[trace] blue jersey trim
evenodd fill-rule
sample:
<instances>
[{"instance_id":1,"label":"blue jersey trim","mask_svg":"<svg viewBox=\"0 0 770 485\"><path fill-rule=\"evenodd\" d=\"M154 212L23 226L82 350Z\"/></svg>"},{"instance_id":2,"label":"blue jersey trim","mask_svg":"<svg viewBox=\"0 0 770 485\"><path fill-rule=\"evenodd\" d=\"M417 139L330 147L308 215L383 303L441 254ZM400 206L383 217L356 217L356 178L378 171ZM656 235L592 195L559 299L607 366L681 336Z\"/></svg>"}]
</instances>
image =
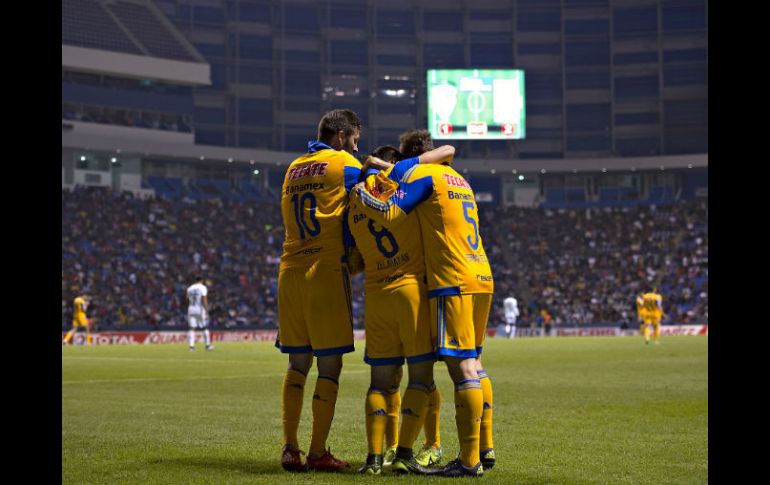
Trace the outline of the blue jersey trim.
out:
<instances>
[{"instance_id":1,"label":"blue jersey trim","mask_svg":"<svg viewBox=\"0 0 770 485\"><path fill-rule=\"evenodd\" d=\"M440 347L437 352L439 356L444 356L466 358L477 358L477 351L474 349L467 350L459 349L452 349Z\"/></svg>"},{"instance_id":2,"label":"blue jersey trim","mask_svg":"<svg viewBox=\"0 0 770 485\"><path fill-rule=\"evenodd\" d=\"M459 285L454 287L450 287L434 289L428 291L428 298L430 298L442 296L446 296L457 295L461 294Z\"/></svg>"},{"instance_id":3,"label":"blue jersey trim","mask_svg":"<svg viewBox=\"0 0 770 485\"><path fill-rule=\"evenodd\" d=\"M351 231L350 230L348 221L349 207L346 207L343 213L342 218L343 246L347 248L356 246L356 243ZM343 256L343 261L347 261L347 258Z\"/></svg>"},{"instance_id":4,"label":"blue jersey trim","mask_svg":"<svg viewBox=\"0 0 770 485\"><path fill-rule=\"evenodd\" d=\"M344 183L346 192L349 193L352 188L358 183L361 176L361 172L360 168L356 167L348 166L344 166Z\"/></svg>"},{"instance_id":5,"label":"blue jersey trim","mask_svg":"<svg viewBox=\"0 0 770 485\"><path fill-rule=\"evenodd\" d=\"M480 356L482 352L483 348L484 347L476 347L477 356Z\"/></svg>"},{"instance_id":6,"label":"blue jersey trim","mask_svg":"<svg viewBox=\"0 0 770 485\"><path fill-rule=\"evenodd\" d=\"M325 143L318 141L309 141L307 145L308 147L308 153L314 153L321 150L328 149L334 149L330 146L325 144Z\"/></svg>"},{"instance_id":7,"label":"blue jersey trim","mask_svg":"<svg viewBox=\"0 0 770 485\"><path fill-rule=\"evenodd\" d=\"M407 357L406 360L407 364L413 364L428 361L436 361L436 355L433 351L429 353L423 354L415 356Z\"/></svg>"},{"instance_id":8,"label":"blue jersey trim","mask_svg":"<svg viewBox=\"0 0 770 485\"><path fill-rule=\"evenodd\" d=\"M399 182L408 171L413 167L419 163L419 157L414 157L399 161L395 165L388 176L388 177L395 182Z\"/></svg>"},{"instance_id":9,"label":"blue jersey trim","mask_svg":"<svg viewBox=\"0 0 770 485\"><path fill-rule=\"evenodd\" d=\"M389 199L404 212L408 214L422 202L428 199L433 192L433 182L432 177L426 177L407 183L401 183L398 191ZM403 197L398 195L403 193Z\"/></svg>"},{"instance_id":10,"label":"blue jersey trim","mask_svg":"<svg viewBox=\"0 0 770 485\"><path fill-rule=\"evenodd\" d=\"M345 346L325 349L313 350L313 355L317 357L323 356L336 355L353 352L355 351L354 345Z\"/></svg>"},{"instance_id":11,"label":"blue jersey trim","mask_svg":"<svg viewBox=\"0 0 770 485\"><path fill-rule=\"evenodd\" d=\"M364 362L372 366L400 365L403 365L404 361L404 356L399 357L377 358L373 358L366 355L364 357Z\"/></svg>"}]
</instances>

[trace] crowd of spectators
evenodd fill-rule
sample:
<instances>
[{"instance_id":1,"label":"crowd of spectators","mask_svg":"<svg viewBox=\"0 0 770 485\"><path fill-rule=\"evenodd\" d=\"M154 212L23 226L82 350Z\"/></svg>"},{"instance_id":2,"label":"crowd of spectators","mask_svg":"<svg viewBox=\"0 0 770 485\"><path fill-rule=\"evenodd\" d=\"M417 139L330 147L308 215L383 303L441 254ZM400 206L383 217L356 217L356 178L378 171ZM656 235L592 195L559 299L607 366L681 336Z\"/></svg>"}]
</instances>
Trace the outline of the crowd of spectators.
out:
<instances>
[{"instance_id":1,"label":"crowd of spectators","mask_svg":"<svg viewBox=\"0 0 770 485\"><path fill-rule=\"evenodd\" d=\"M66 103L62 105L62 118L68 120L132 127L148 128L153 129L186 133L192 133L192 118L188 115L180 115L168 113L141 111L118 108L78 105Z\"/></svg>"},{"instance_id":2,"label":"crowd of spectators","mask_svg":"<svg viewBox=\"0 0 770 485\"><path fill-rule=\"evenodd\" d=\"M641 206L626 208L577 209L536 209L522 208L494 209L483 211L482 231L485 247L498 261L492 260L496 286L494 306L500 310L502 299L512 294L519 300L522 324L533 324L543 308L551 315L555 325L572 324L585 325L601 323L623 324L632 327L636 324L635 297L656 287L662 295L668 323L702 323L708 321L708 247L707 200L691 199L664 206ZM499 312L495 316L498 322L503 319Z\"/></svg>"},{"instance_id":3,"label":"crowd of spectators","mask_svg":"<svg viewBox=\"0 0 770 485\"><path fill-rule=\"evenodd\" d=\"M92 294L94 304L89 314L100 329L148 327L156 329L185 328L186 291L196 273L204 274L209 291L211 321L215 328L277 328L276 300L278 267L284 235L278 202L234 202L218 199L192 201L134 197L130 192L117 193L104 188L62 189L62 327L70 326L72 300L79 291ZM636 319L635 297L656 285L661 292L669 323L707 322L708 315L708 245L707 200L689 200L666 206L642 206L634 208L545 210L541 209L480 207L480 232L495 275L495 292L490 327L502 322L502 299L513 294L519 301L521 325L533 324L544 309L553 317L553 325L623 324L633 326ZM363 274L353 278L355 327L363 327Z\"/></svg>"}]
</instances>

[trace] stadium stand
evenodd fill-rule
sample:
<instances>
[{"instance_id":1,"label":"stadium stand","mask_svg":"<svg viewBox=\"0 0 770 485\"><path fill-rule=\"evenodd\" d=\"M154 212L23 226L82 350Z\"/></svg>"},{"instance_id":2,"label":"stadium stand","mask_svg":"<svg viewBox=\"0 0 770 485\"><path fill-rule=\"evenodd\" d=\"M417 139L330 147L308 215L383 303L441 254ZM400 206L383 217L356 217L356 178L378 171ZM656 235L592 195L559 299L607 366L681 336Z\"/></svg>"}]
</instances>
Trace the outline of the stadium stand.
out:
<instances>
[{"instance_id":1,"label":"stadium stand","mask_svg":"<svg viewBox=\"0 0 770 485\"><path fill-rule=\"evenodd\" d=\"M229 181L201 178L187 184L180 178L148 177L147 182L159 196L145 199L107 189L78 187L62 192L62 327L69 325L69 303L76 290L87 288L98 302L93 315L100 328L184 328L184 290L192 273L201 272L211 281L213 326L223 328L276 328L275 303L278 267L283 235L278 199L245 180L231 188ZM521 303L520 325L532 325L541 307L547 309L557 325L630 324L635 321L634 297L648 285L656 282L663 293L671 323L691 323L708 319L708 241L707 202L695 198L670 204L575 209L481 207L480 212L485 246L494 272L496 288L490 327L502 322L501 301L513 292ZM354 310L356 327L362 328L363 290L361 275L354 279ZM92 211L92 207L110 207L109 211Z\"/></svg>"}]
</instances>

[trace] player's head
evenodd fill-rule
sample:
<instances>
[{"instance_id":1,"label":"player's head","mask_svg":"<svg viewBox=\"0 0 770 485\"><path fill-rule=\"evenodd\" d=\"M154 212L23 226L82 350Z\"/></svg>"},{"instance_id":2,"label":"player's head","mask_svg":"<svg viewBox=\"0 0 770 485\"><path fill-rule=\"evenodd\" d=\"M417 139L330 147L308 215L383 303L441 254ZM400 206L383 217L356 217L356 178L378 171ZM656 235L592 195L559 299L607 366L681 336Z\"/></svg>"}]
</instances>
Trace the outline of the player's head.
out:
<instances>
[{"instance_id":1,"label":"player's head","mask_svg":"<svg viewBox=\"0 0 770 485\"><path fill-rule=\"evenodd\" d=\"M194 277L196 283L202 283L204 279L202 275L198 274Z\"/></svg>"},{"instance_id":2,"label":"player's head","mask_svg":"<svg viewBox=\"0 0 770 485\"><path fill-rule=\"evenodd\" d=\"M410 158L418 156L426 152L434 149L433 141L429 131L427 130L410 129L406 131L399 136L400 145L399 149L404 158Z\"/></svg>"},{"instance_id":3,"label":"player's head","mask_svg":"<svg viewBox=\"0 0 770 485\"><path fill-rule=\"evenodd\" d=\"M403 159L402 155L396 147L389 145L385 145L378 147L373 151L372 150L371 155L380 159L387 162L395 163Z\"/></svg>"},{"instance_id":4,"label":"player's head","mask_svg":"<svg viewBox=\"0 0 770 485\"><path fill-rule=\"evenodd\" d=\"M326 113L319 122L317 139L337 150L344 150L353 154L358 151L357 143L359 138L362 125L360 120L356 113L348 109L335 109Z\"/></svg>"}]
</instances>

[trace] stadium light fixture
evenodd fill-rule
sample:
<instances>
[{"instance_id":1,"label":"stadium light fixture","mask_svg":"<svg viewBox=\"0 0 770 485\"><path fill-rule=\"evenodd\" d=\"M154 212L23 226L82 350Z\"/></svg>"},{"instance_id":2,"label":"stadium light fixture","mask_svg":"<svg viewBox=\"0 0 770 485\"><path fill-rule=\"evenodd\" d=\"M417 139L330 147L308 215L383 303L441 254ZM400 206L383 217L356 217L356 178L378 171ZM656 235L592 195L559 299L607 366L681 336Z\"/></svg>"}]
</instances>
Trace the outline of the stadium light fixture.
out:
<instances>
[{"instance_id":1,"label":"stadium light fixture","mask_svg":"<svg viewBox=\"0 0 770 485\"><path fill-rule=\"evenodd\" d=\"M260 172L259 169L255 169L253 172L254 175L259 175Z\"/></svg>"},{"instance_id":2,"label":"stadium light fixture","mask_svg":"<svg viewBox=\"0 0 770 485\"><path fill-rule=\"evenodd\" d=\"M541 174L545 174L546 173L546 169L541 169Z\"/></svg>"},{"instance_id":3,"label":"stadium light fixture","mask_svg":"<svg viewBox=\"0 0 770 485\"><path fill-rule=\"evenodd\" d=\"M86 156L81 156L80 159L80 161L86 161Z\"/></svg>"},{"instance_id":4,"label":"stadium light fixture","mask_svg":"<svg viewBox=\"0 0 770 485\"><path fill-rule=\"evenodd\" d=\"M496 168L495 170L494 168L490 170L490 173L494 175L495 173L496 175Z\"/></svg>"},{"instance_id":5,"label":"stadium light fixture","mask_svg":"<svg viewBox=\"0 0 770 485\"><path fill-rule=\"evenodd\" d=\"M664 166L660 166L660 170L663 171L665 170L665 167Z\"/></svg>"},{"instance_id":6,"label":"stadium light fixture","mask_svg":"<svg viewBox=\"0 0 770 485\"><path fill-rule=\"evenodd\" d=\"M233 162L233 158L231 157L230 157L227 159L228 163L232 163Z\"/></svg>"},{"instance_id":7,"label":"stadium light fixture","mask_svg":"<svg viewBox=\"0 0 770 485\"><path fill-rule=\"evenodd\" d=\"M111 159L111 163L117 163L117 159L116 157L112 157Z\"/></svg>"},{"instance_id":8,"label":"stadium light fixture","mask_svg":"<svg viewBox=\"0 0 770 485\"><path fill-rule=\"evenodd\" d=\"M607 171L607 169L605 168L603 168L601 169L602 173L606 173Z\"/></svg>"},{"instance_id":9,"label":"stadium light fixture","mask_svg":"<svg viewBox=\"0 0 770 485\"><path fill-rule=\"evenodd\" d=\"M692 164L688 164L688 168L690 169L694 167L693 166Z\"/></svg>"},{"instance_id":10,"label":"stadium light fixture","mask_svg":"<svg viewBox=\"0 0 770 485\"><path fill-rule=\"evenodd\" d=\"M205 157L203 156L198 157L201 159L199 160L205 160Z\"/></svg>"},{"instance_id":11,"label":"stadium light fixture","mask_svg":"<svg viewBox=\"0 0 770 485\"><path fill-rule=\"evenodd\" d=\"M519 181L523 181L524 180L524 176L523 175L519 175L518 178Z\"/></svg>"},{"instance_id":12,"label":"stadium light fixture","mask_svg":"<svg viewBox=\"0 0 770 485\"><path fill-rule=\"evenodd\" d=\"M513 175L517 174L517 170L516 169L512 169L512 174L515 174Z\"/></svg>"}]
</instances>

